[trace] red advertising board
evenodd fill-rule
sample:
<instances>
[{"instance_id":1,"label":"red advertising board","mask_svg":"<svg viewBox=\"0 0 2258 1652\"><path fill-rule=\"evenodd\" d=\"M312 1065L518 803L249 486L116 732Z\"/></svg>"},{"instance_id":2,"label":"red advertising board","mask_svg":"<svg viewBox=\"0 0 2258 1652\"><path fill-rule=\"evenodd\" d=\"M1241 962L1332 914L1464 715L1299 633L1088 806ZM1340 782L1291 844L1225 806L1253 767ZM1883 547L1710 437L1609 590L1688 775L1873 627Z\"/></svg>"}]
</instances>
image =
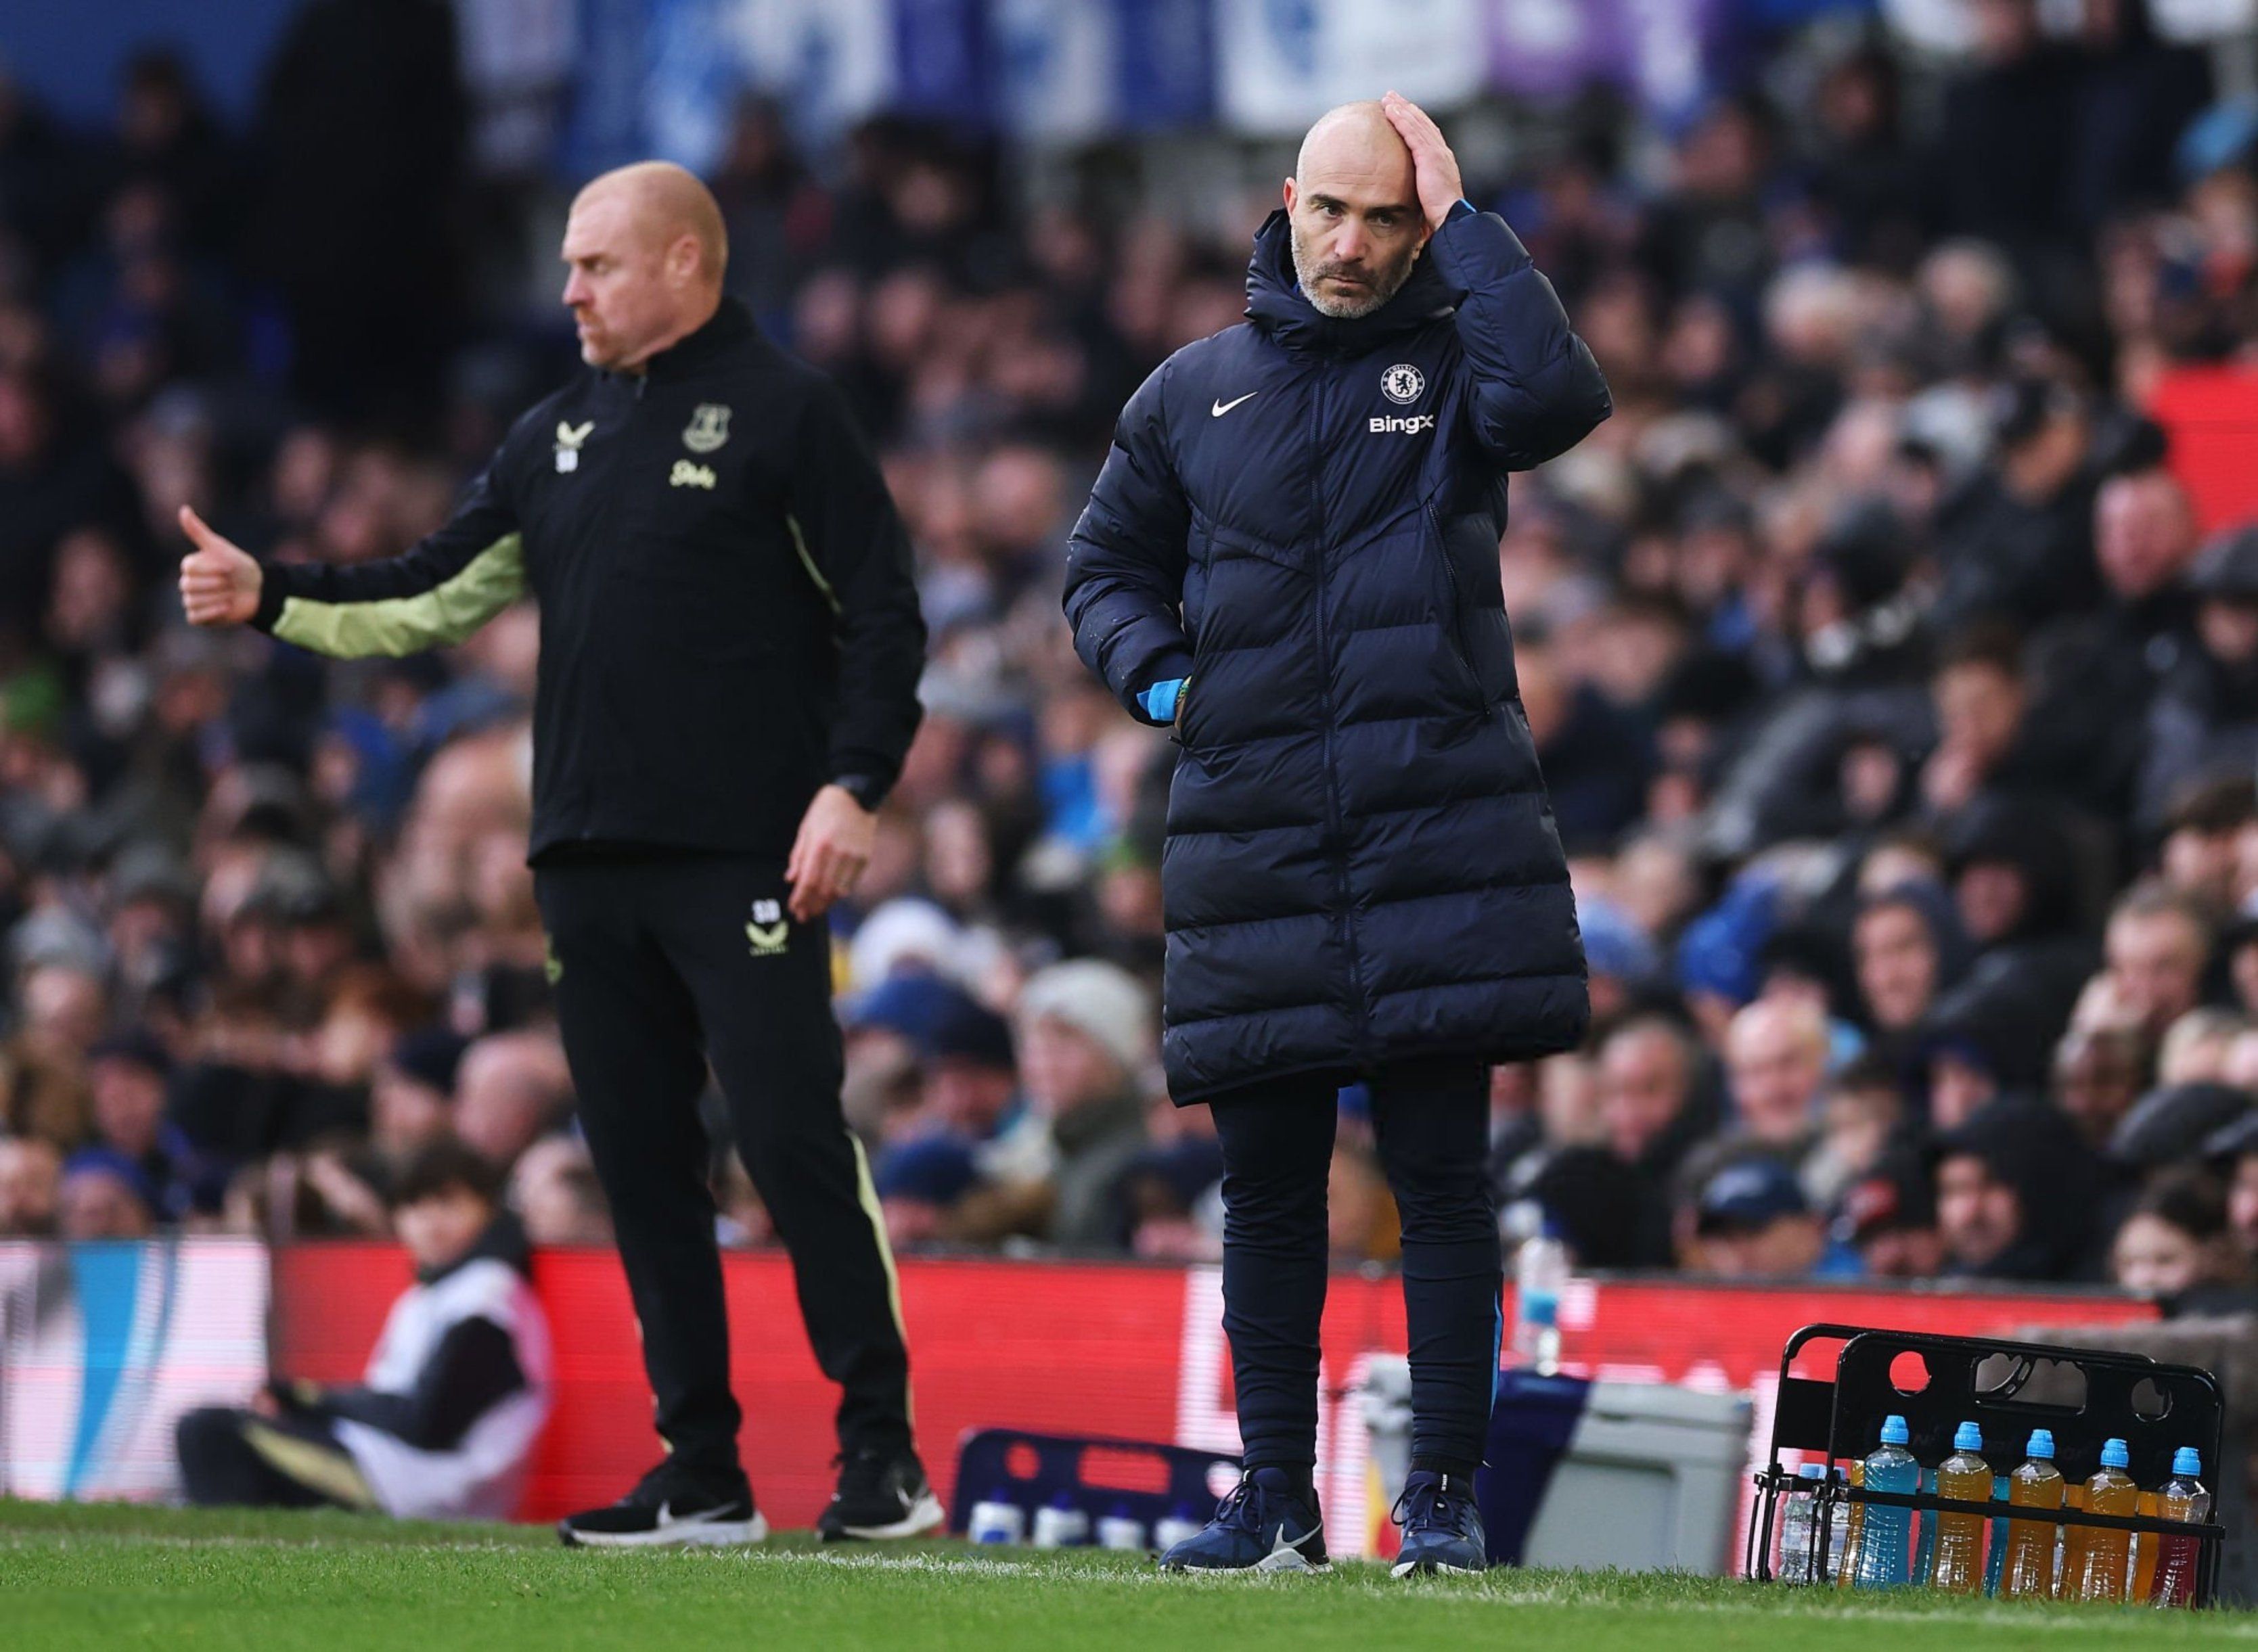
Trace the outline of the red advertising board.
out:
<instances>
[{"instance_id":1,"label":"red advertising board","mask_svg":"<svg viewBox=\"0 0 2258 1652\"><path fill-rule=\"evenodd\" d=\"M1217 1269L910 1258L901 1266L921 1448L944 1500L950 1494L956 1443L968 1429L994 1426L1162 1441L1227 1452L1237 1450ZM1807 1287L1736 1287L1660 1280L1575 1282L1562 1305L1564 1357L1570 1368L1614 1380L1664 1381L1754 1395L1757 1435L1767 1434L1781 1345L1796 1327L1821 1320L1962 1334L2007 1334L2027 1326L2128 1322L2154 1317L2149 1305L2108 1294L1991 1294ZM535 1280L552 1321L558 1395L522 1514L538 1521L615 1496L658 1456L633 1317L616 1258L607 1251L566 1251L543 1253ZM832 1485L834 1391L806 1350L789 1266L778 1252L733 1252L725 1258L735 1387L747 1415L741 1445L765 1512L785 1527L810 1525ZM280 1371L330 1381L357 1377L387 1305L410 1279L405 1258L390 1245L316 1244L275 1252L273 1350ZM1394 1278L1341 1273L1332 1280L1324 1324L1320 1460L1330 1536L1342 1553L1365 1543L1365 1436L1353 1396L1367 1357L1404 1351L1402 1300Z\"/></svg>"}]
</instances>

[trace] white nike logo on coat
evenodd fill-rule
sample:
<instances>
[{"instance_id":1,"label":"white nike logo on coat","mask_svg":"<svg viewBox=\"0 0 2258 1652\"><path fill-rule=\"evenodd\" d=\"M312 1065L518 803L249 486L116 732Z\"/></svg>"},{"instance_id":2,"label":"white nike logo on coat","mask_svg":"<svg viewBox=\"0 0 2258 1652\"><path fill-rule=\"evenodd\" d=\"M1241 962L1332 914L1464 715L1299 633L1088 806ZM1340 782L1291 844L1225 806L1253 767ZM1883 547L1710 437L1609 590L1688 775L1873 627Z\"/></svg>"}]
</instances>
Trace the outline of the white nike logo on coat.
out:
<instances>
[{"instance_id":1,"label":"white nike logo on coat","mask_svg":"<svg viewBox=\"0 0 2258 1652\"><path fill-rule=\"evenodd\" d=\"M1254 391L1227 403L1217 401L1211 404L1211 417L1220 417L1246 401L1260 394Z\"/></svg>"}]
</instances>

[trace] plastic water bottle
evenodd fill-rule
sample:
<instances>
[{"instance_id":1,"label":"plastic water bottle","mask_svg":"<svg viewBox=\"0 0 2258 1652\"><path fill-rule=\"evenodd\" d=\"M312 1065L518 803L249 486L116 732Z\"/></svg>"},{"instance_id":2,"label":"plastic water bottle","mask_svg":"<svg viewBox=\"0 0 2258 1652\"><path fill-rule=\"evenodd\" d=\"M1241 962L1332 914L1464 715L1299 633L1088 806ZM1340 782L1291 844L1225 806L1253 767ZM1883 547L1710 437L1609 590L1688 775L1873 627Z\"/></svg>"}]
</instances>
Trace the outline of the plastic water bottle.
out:
<instances>
[{"instance_id":1,"label":"plastic water bottle","mask_svg":"<svg viewBox=\"0 0 2258 1652\"><path fill-rule=\"evenodd\" d=\"M2051 1521L2010 1521L2006 1557L1999 1583L1999 1594L2006 1599L2049 1599L2053 1594L2057 1531ZM2063 1502L2064 1481L2054 1462L2055 1443L2050 1430L2038 1429L2030 1434L2026 1461L2009 1478L2008 1500L2013 1506L2059 1509Z\"/></svg>"},{"instance_id":2,"label":"plastic water bottle","mask_svg":"<svg viewBox=\"0 0 2258 1652\"><path fill-rule=\"evenodd\" d=\"M1924 1525L1935 1528L1936 1535L1930 1585L1939 1591L1960 1594L1977 1593L1984 1582L1985 1519L1973 1514L1931 1514L1924 1516ZM1936 1471L1937 1493L1943 1498L1983 1502L1991 1499L1993 1479L1990 1467L1981 1455L1983 1438L1978 1423L1964 1420L1955 1431L1954 1453Z\"/></svg>"},{"instance_id":3,"label":"plastic water bottle","mask_svg":"<svg viewBox=\"0 0 2258 1652\"><path fill-rule=\"evenodd\" d=\"M1076 1505L1070 1492L1062 1488L1048 1503L1036 1511L1033 1528L1034 1546L1046 1549L1088 1544L1090 1537L1090 1521L1087 1512Z\"/></svg>"},{"instance_id":4,"label":"plastic water bottle","mask_svg":"<svg viewBox=\"0 0 2258 1652\"><path fill-rule=\"evenodd\" d=\"M1798 1483L1787 1492L1781 1504L1779 1557L1772 1574L1778 1581L1793 1585L1810 1585L1814 1580L1815 1486L1824 1482L1825 1465L1807 1463L1800 1468Z\"/></svg>"},{"instance_id":5,"label":"plastic water bottle","mask_svg":"<svg viewBox=\"0 0 2258 1652\"><path fill-rule=\"evenodd\" d=\"M2151 1605L2164 1608L2190 1606L2193 1604L2201 1540L2191 1536L2165 1535L2160 1539L2154 1583L2149 1598ZM2175 1451L2171 1478L2160 1492L2161 1513L2164 1519L2199 1523L2208 1520L2212 1496L2200 1481L2201 1457L2196 1448L2183 1447Z\"/></svg>"},{"instance_id":6,"label":"plastic water bottle","mask_svg":"<svg viewBox=\"0 0 2258 1652\"><path fill-rule=\"evenodd\" d=\"M1855 1586L1863 1589L1902 1585L1907 1582L1911 1529L1910 1509L1870 1503L1864 1509L1857 1550ZM1906 1448L1910 1435L1905 1417L1892 1414L1882 1424L1879 1447L1864 1461L1863 1485L1869 1491L1909 1494L1917 1492L1921 1478L1920 1465Z\"/></svg>"},{"instance_id":7,"label":"plastic water bottle","mask_svg":"<svg viewBox=\"0 0 2258 1652\"><path fill-rule=\"evenodd\" d=\"M1154 1523L1153 1536L1154 1547L1164 1553L1176 1544L1197 1535L1204 1528L1188 1506L1178 1503L1168 1514Z\"/></svg>"},{"instance_id":8,"label":"plastic water bottle","mask_svg":"<svg viewBox=\"0 0 2258 1652\"><path fill-rule=\"evenodd\" d=\"M1146 1528L1142 1521L1135 1518L1125 1504L1117 1503L1110 1513L1100 1518L1097 1525L1097 1538L1099 1548L1114 1550L1143 1551L1147 1547Z\"/></svg>"},{"instance_id":9,"label":"plastic water bottle","mask_svg":"<svg viewBox=\"0 0 2258 1652\"><path fill-rule=\"evenodd\" d=\"M1854 1534L1853 1522L1858 1507L1838 1499L1834 1505L1831 1521L1824 1518L1824 1511L1814 1506L1814 1521L1827 1528L1828 1548L1822 1579L1829 1581L1843 1578ZM1850 1484L1850 1475L1843 1466L1832 1469L1832 1479L1837 1487Z\"/></svg>"},{"instance_id":10,"label":"plastic water bottle","mask_svg":"<svg viewBox=\"0 0 2258 1652\"><path fill-rule=\"evenodd\" d=\"M2086 1531L2075 1577L2065 1580L2063 1592L2066 1599L2122 1603L2127 1595L2131 1533L2098 1527ZM2129 1474L2129 1454L2126 1440L2112 1438L2104 1442L2100 1469L2086 1484L2085 1508L2097 1514L2131 1516L2138 1512L2140 1488Z\"/></svg>"},{"instance_id":11,"label":"plastic water bottle","mask_svg":"<svg viewBox=\"0 0 2258 1652\"><path fill-rule=\"evenodd\" d=\"M1844 1500L1837 1514L1837 1528L1843 1539L1830 1554L1830 1575L1838 1588L1849 1589L1855 1580L1856 1563L1866 1511L1864 1503ZM1862 1487L1864 1483L1864 1463L1856 1462L1836 1471L1838 1479L1851 1488Z\"/></svg>"},{"instance_id":12,"label":"plastic water bottle","mask_svg":"<svg viewBox=\"0 0 2258 1652\"><path fill-rule=\"evenodd\" d=\"M1549 1228L1523 1243L1516 1254L1516 1311L1513 1344L1517 1360L1540 1375L1556 1375L1559 1368L1560 1338L1558 1321L1559 1302L1569 1276L1566 1247Z\"/></svg>"},{"instance_id":13,"label":"plastic water bottle","mask_svg":"<svg viewBox=\"0 0 2258 1652\"><path fill-rule=\"evenodd\" d=\"M1024 1540L1026 1530L1026 1514L1019 1506L1010 1500L1003 1489L998 1487L972 1507L967 1533L973 1542L982 1544L1017 1544Z\"/></svg>"}]
</instances>

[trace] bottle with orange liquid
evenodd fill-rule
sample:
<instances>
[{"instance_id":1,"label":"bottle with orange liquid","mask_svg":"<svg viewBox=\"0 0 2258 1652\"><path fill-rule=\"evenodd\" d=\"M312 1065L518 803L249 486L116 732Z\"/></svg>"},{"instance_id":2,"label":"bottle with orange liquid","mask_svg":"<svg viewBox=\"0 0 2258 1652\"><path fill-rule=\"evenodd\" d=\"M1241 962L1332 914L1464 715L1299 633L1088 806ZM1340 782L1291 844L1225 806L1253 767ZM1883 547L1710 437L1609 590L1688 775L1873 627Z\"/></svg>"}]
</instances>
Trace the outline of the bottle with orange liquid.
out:
<instances>
[{"instance_id":1,"label":"bottle with orange liquid","mask_svg":"<svg viewBox=\"0 0 2258 1652\"><path fill-rule=\"evenodd\" d=\"M1931 1587L1946 1592L1972 1594L1980 1592L1984 1578L1985 1521L1979 1515L1929 1513L1923 1515L1924 1526L1933 1523L1936 1532L1930 1579ZM1980 1455L1984 1442L1978 1423L1966 1420L1958 1425L1954 1440L1954 1453L1936 1471L1936 1492L1943 1498L1986 1503L1992 1498L1992 1475L1989 1465Z\"/></svg>"},{"instance_id":2,"label":"bottle with orange liquid","mask_svg":"<svg viewBox=\"0 0 2258 1652\"><path fill-rule=\"evenodd\" d=\"M2063 1597L2085 1601L2124 1602L2128 1591L2131 1533L2120 1530L2097 1528L2085 1530L2075 1573L2065 1576ZM2126 1440L2112 1438L2104 1442L2099 1471L2086 1483L2084 1506L2088 1513L2123 1517L2136 1514L2141 1490L2129 1473L2129 1454Z\"/></svg>"},{"instance_id":3,"label":"bottle with orange liquid","mask_svg":"<svg viewBox=\"0 0 2258 1652\"><path fill-rule=\"evenodd\" d=\"M1999 1594L2005 1599L2049 1599L2053 1595L2057 1530L2054 1522L2021 1520L2009 1521L2006 1556L1999 1582ZM2063 1502L2064 1480L2055 1463L2055 1441L2049 1429L2036 1429L2029 1436L2026 1462L2009 1477L2008 1500L2012 1506L2059 1509Z\"/></svg>"}]
</instances>

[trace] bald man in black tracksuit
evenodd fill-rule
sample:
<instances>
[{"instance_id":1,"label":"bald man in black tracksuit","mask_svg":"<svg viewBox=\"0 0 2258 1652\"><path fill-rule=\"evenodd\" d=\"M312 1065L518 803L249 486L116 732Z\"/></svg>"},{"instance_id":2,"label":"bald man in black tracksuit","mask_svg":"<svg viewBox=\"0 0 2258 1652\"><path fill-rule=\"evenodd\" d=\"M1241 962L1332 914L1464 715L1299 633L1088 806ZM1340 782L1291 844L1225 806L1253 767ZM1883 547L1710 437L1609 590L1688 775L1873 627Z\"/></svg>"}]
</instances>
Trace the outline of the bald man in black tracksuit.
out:
<instances>
[{"instance_id":1,"label":"bald man in black tracksuit","mask_svg":"<svg viewBox=\"0 0 2258 1652\"><path fill-rule=\"evenodd\" d=\"M564 1521L568 1544L741 1543L766 1535L741 1465L699 1096L709 1060L728 1103L737 1147L793 1261L801 1310L822 1370L840 1384L841 1486L818 1527L827 1536L892 1537L928 1530L943 1517L914 1453L898 1290L866 1162L841 1114L841 1043L830 1009L826 907L853 883L916 726L924 641L906 539L874 461L833 385L763 341L742 306L720 297L721 225L701 186L677 169L646 165L597 180L575 203L564 249L587 371L519 419L446 526L400 557L371 564L261 566L184 512L196 549L182 564L188 617L206 625L245 620L280 639L337 657L399 654L458 642L522 592L538 599L543 634L535 711L532 864L580 1117L611 1206L668 1455L623 1500Z\"/></svg>"}]
</instances>

